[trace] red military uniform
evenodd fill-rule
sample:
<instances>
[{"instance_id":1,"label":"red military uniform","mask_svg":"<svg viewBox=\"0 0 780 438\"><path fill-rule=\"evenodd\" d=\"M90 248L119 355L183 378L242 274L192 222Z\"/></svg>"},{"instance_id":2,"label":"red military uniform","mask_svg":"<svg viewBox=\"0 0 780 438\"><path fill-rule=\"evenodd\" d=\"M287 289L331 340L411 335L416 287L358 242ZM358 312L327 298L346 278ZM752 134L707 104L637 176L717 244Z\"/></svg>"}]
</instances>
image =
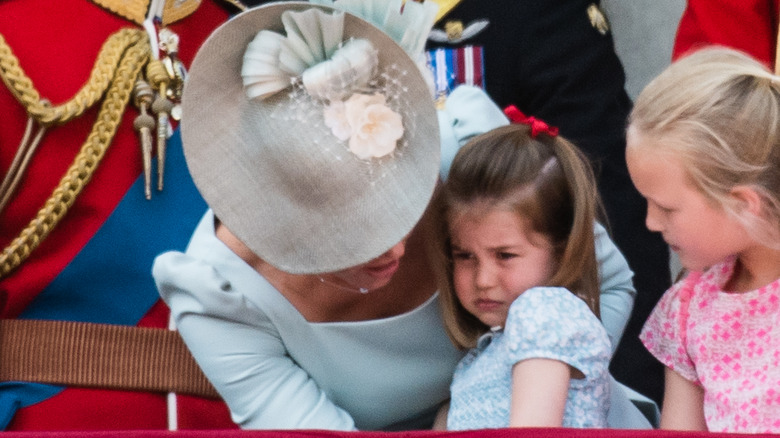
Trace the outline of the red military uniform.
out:
<instances>
[{"instance_id":1,"label":"red military uniform","mask_svg":"<svg viewBox=\"0 0 780 438\"><path fill-rule=\"evenodd\" d=\"M148 200L143 196L142 163L138 136L132 125L138 113L131 96L115 135L96 171L61 221L22 264L0 279L0 303L3 319L58 320L161 328L168 328L168 310L159 299L150 273L153 256L165 249L182 248L206 206L193 189L176 144L171 145L166 172L166 187ZM165 393L27 383L0 382L0 426L8 430L67 430L164 429L173 424L182 429L235 428L222 400L179 395L173 403ZM0 2L0 34L41 96L56 106L72 98L88 79L100 49L109 36L120 29L142 27L87 0L26 0ZM0 243L6 249L37 214L72 163L96 123L100 101L84 114L60 126L49 126L13 198L0 215ZM180 37L179 58L187 66L205 37L228 17L226 10L213 1L205 0L193 14L169 26ZM7 172L25 131L27 115L23 106L5 86L1 88L0 100L0 176ZM176 415L170 420L168 410L175 405ZM7 52L0 62L7 62Z\"/></svg>"},{"instance_id":2,"label":"red military uniform","mask_svg":"<svg viewBox=\"0 0 780 438\"><path fill-rule=\"evenodd\" d=\"M680 22L676 37L673 53L674 60L688 51L710 44L724 45L744 51L772 68L774 63L778 24L779 2L775 0L689 0Z\"/></svg>"}]
</instances>

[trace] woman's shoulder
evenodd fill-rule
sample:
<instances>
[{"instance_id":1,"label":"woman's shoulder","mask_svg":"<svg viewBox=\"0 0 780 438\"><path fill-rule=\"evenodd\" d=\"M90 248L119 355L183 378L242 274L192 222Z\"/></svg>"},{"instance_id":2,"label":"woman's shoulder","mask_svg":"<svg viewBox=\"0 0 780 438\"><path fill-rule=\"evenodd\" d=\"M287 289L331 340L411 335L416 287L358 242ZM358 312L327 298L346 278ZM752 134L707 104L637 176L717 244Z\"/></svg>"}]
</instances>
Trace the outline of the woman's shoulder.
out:
<instances>
[{"instance_id":1,"label":"woman's shoulder","mask_svg":"<svg viewBox=\"0 0 780 438\"><path fill-rule=\"evenodd\" d=\"M233 320L248 319L257 321L263 313L275 306L274 302L278 300L279 293L253 269L216 237L214 230L214 215L209 211L204 216L195 231L185 252L177 251L168 251L157 256L153 262L152 273L161 297L175 314L190 313L223 317Z\"/></svg>"}]
</instances>

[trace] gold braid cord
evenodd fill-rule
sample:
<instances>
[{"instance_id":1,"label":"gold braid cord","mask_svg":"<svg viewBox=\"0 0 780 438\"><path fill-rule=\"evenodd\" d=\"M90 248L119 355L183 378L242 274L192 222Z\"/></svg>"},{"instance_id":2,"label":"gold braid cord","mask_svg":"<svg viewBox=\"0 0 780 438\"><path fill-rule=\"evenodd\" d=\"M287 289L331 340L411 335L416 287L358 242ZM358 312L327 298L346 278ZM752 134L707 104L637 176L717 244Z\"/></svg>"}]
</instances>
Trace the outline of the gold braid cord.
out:
<instances>
[{"instance_id":1,"label":"gold braid cord","mask_svg":"<svg viewBox=\"0 0 780 438\"><path fill-rule=\"evenodd\" d=\"M28 77L20 66L18 60L0 34L0 75L3 81L14 96L26 109L29 114L44 125L59 124L65 123L81 115L101 98L115 75L120 60L125 54L129 46L138 44L143 41L149 41L144 32L134 29L123 29L110 36L101 49L88 81L71 100L61 105L53 107L46 103L42 102L39 94Z\"/></svg>"},{"instance_id":2,"label":"gold braid cord","mask_svg":"<svg viewBox=\"0 0 780 438\"><path fill-rule=\"evenodd\" d=\"M53 107L41 102L39 94L23 71L4 39L0 35L0 74L4 83L25 107L30 115L43 124L62 124L82 114L105 94L97 119L87 139L59 184L36 216L0 255L0 278L5 276L21 264L55 227L64 216L84 187L88 183L116 133L137 78L150 57L150 48L147 34L141 29L123 29L111 36L102 48L87 84L69 102Z\"/></svg>"}]
</instances>

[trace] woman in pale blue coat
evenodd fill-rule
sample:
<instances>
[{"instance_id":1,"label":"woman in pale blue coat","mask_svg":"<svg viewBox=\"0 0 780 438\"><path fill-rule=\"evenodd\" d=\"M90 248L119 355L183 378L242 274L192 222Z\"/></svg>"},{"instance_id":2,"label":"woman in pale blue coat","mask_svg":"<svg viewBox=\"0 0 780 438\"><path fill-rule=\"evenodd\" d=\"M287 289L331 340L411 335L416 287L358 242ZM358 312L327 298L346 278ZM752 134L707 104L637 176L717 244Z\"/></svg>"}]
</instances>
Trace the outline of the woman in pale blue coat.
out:
<instances>
[{"instance_id":1,"label":"woman in pale blue coat","mask_svg":"<svg viewBox=\"0 0 780 438\"><path fill-rule=\"evenodd\" d=\"M443 330L435 284L426 259L425 211L440 174L439 145L446 155L473 134L507 122L500 110L476 88L454 93L438 119L426 81L416 66L415 47L401 47L376 27L349 14L336 14L329 8L310 8L273 3L241 14L216 31L203 46L192 65L184 97L183 143L190 173L209 206L186 251L164 253L156 259L153 271L161 295L171 309L177 328L201 367L228 405L234 420L245 429L280 429L392 430L428 428L447 397L452 373L463 352L456 350ZM602 285L601 314L615 348L633 305L632 272L601 226L596 231ZM279 68L278 53L308 38L314 29L343 29L343 35L325 36L324 58L312 57L302 73ZM616 384L612 400L612 427L649 427ZM340 57L350 58L349 69L366 64L371 79L359 85L329 80L360 75L342 75ZM406 2L405 13L429 17L429 5ZM291 76L273 82L252 68ZM316 73L312 66L332 62ZM327 41L339 43L328 49Z\"/></svg>"}]
</instances>

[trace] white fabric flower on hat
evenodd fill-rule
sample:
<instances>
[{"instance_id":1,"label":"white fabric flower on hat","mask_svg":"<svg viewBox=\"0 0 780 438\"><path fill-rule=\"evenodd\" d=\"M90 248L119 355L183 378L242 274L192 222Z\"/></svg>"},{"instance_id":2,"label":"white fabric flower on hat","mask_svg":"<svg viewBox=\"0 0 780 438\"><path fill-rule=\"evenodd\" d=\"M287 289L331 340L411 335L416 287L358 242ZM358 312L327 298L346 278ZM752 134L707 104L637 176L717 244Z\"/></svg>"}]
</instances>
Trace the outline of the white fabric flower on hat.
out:
<instances>
[{"instance_id":1,"label":"white fabric flower on hat","mask_svg":"<svg viewBox=\"0 0 780 438\"><path fill-rule=\"evenodd\" d=\"M349 140L349 150L361 159L378 158L391 154L395 150L398 140L403 136L404 130L401 116L387 106L385 96L379 93L370 95L356 93L345 101L337 101L330 104L324 111L325 124L329 127L335 136L343 141Z\"/></svg>"},{"instance_id":2,"label":"white fabric flower on hat","mask_svg":"<svg viewBox=\"0 0 780 438\"><path fill-rule=\"evenodd\" d=\"M348 140L352 134L352 129L346 117L345 103L339 100L333 102L324 109L324 121L326 125L339 140L344 141Z\"/></svg>"}]
</instances>

